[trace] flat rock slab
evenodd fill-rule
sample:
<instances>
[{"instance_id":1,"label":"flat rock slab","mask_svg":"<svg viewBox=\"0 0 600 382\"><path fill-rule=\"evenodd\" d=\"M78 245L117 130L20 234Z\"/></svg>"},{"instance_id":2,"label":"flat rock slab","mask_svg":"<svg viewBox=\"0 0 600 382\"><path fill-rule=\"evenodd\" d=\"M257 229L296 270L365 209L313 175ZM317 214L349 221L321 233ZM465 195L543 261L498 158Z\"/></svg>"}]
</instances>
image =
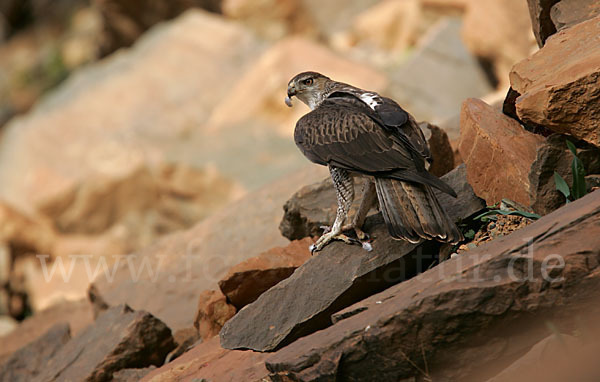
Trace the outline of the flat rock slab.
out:
<instances>
[{"instance_id":1,"label":"flat rock slab","mask_svg":"<svg viewBox=\"0 0 600 382\"><path fill-rule=\"evenodd\" d=\"M22 382L26 382L30 381L40 373L48 360L54 356L62 346L71 339L69 323L58 323L52 327L44 334L40 337L17 351L0 366L0 381Z\"/></svg>"},{"instance_id":2,"label":"flat rock slab","mask_svg":"<svg viewBox=\"0 0 600 382\"><path fill-rule=\"evenodd\" d=\"M431 380L486 380L508 366L551 332L545 322L551 322L557 331L565 333L573 330L583 310L594 318L600 313L600 234L600 190L560 209L519 231L491 242L450 260L412 279L370 297L349 308L345 312L361 311L344 319L344 311L339 313L340 319L334 326L300 339L271 356L266 363L273 381L395 381L427 375Z\"/></svg>"},{"instance_id":3,"label":"flat rock slab","mask_svg":"<svg viewBox=\"0 0 600 382\"><path fill-rule=\"evenodd\" d=\"M540 48L543 46L547 38L556 32L556 28L551 18L551 10L552 6L561 0L527 0L533 31Z\"/></svg>"},{"instance_id":4,"label":"flat rock slab","mask_svg":"<svg viewBox=\"0 0 600 382\"><path fill-rule=\"evenodd\" d=\"M359 246L351 246L337 242L331 244L296 270L293 275L262 294L255 302L245 307L224 326L220 334L222 347L230 349L250 349L260 351L272 351L301 337L331 325L331 314L424 270L437 254L438 244L430 241L417 246L404 241L392 240L380 214L369 216L365 225L365 231L375 237L372 252L367 252ZM482 200L476 197L467 182L465 168L461 166L442 178L459 194L456 199L438 194L441 203L454 221L466 218L484 207Z\"/></svg>"},{"instance_id":5,"label":"flat rock slab","mask_svg":"<svg viewBox=\"0 0 600 382\"><path fill-rule=\"evenodd\" d=\"M113 373L122 369L162 364L167 354L176 347L169 327L145 311L134 311L126 305L121 305L110 309L100 315L95 322L80 334L67 343L44 365L43 370L33 381L41 382L58 380L63 381L111 381Z\"/></svg>"}]
</instances>

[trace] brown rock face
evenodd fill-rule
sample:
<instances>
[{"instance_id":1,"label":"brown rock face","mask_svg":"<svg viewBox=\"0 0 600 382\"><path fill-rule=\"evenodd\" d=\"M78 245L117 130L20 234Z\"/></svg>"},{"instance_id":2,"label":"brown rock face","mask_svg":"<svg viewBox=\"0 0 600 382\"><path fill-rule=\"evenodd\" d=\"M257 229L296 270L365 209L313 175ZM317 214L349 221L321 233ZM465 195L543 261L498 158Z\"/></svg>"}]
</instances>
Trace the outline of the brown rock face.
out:
<instances>
[{"instance_id":1,"label":"brown rock face","mask_svg":"<svg viewBox=\"0 0 600 382\"><path fill-rule=\"evenodd\" d=\"M64 380L111 381L113 373L122 369L162 364L165 357L175 346L170 329L157 319L148 313L141 311L135 312L125 305L121 305L108 310L100 315L93 325L89 327L62 347L46 364L42 372L34 381L39 382L59 379Z\"/></svg>"},{"instance_id":2,"label":"brown rock face","mask_svg":"<svg viewBox=\"0 0 600 382\"><path fill-rule=\"evenodd\" d=\"M0 380L4 381L19 382L25 382L30 381L43 371L47 361L55 355L61 347L71 339L69 325L66 323L59 323L50 328L46 333L32 342L17 351L0 366Z\"/></svg>"},{"instance_id":3,"label":"brown rock face","mask_svg":"<svg viewBox=\"0 0 600 382\"><path fill-rule=\"evenodd\" d=\"M311 256L308 247L314 243L311 237L300 240L294 241L285 247L277 247L263 253L256 257L247 260L231 268L228 273L219 283L219 287L228 300L239 310L253 302L263 293L270 288L291 275L294 270L306 262Z\"/></svg>"},{"instance_id":4,"label":"brown rock face","mask_svg":"<svg viewBox=\"0 0 600 382\"><path fill-rule=\"evenodd\" d=\"M173 382L194 381L229 382L253 382L264 381L268 374L264 362L268 355L249 351L237 351L227 350L220 347L218 338L213 338L196 346L173 362L169 363L145 376L142 382Z\"/></svg>"},{"instance_id":5,"label":"brown rock face","mask_svg":"<svg viewBox=\"0 0 600 382\"><path fill-rule=\"evenodd\" d=\"M209 217L191 229L164 238L140 252L122 257L114 273L102 274L94 281L96 296L110 306L126 303L137 309L143 309L150 312L174 330L190 327L196 312L199 291L218 289L217 283L231 267L262 252L267 248L286 245L288 241L280 233L277 227L282 215L281 207L299 186L324 178L327 171L325 167L312 167L281 179L255 192L249 193L243 198Z\"/></svg>"},{"instance_id":6,"label":"brown rock face","mask_svg":"<svg viewBox=\"0 0 600 382\"><path fill-rule=\"evenodd\" d=\"M451 171L455 166L454 153L447 134L444 130L437 126L426 122L423 122L419 124L425 135L429 146L432 158L432 163L429 172L439 177L440 177Z\"/></svg>"},{"instance_id":7,"label":"brown rock face","mask_svg":"<svg viewBox=\"0 0 600 382\"><path fill-rule=\"evenodd\" d=\"M550 14L552 6L561 0L527 0L533 31L539 46L543 46L547 38L556 32L556 28L553 22L552 22Z\"/></svg>"},{"instance_id":8,"label":"brown rock face","mask_svg":"<svg viewBox=\"0 0 600 382\"><path fill-rule=\"evenodd\" d=\"M600 146L600 89L597 85L600 77L600 41L593 37L600 35L600 16L563 30L551 37L542 49L529 58L515 65L510 75L511 87L520 94L516 101L516 111L520 120L527 124L540 125L559 133L566 133L587 141L596 146Z\"/></svg>"},{"instance_id":9,"label":"brown rock face","mask_svg":"<svg viewBox=\"0 0 600 382\"><path fill-rule=\"evenodd\" d=\"M595 0L561 0L552 7L550 15L553 22L557 29L560 30L577 24L595 17L600 14L600 4Z\"/></svg>"},{"instance_id":10,"label":"brown rock face","mask_svg":"<svg viewBox=\"0 0 600 382\"><path fill-rule=\"evenodd\" d=\"M598 317L600 308L596 302L600 296L600 235L596 235L600 224L600 192L595 192L562 208L519 231L481 246L467 255L454 258L410 280L388 289L338 313L339 320L331 327L297 341L272 355L266 363L273 381L394 381L425 376L432 380L488 380L551 333L545 323L551 321L558 332L571 333L584 309L593 317Z\"/></svg>"},{"instance_id":11,"label":"brown rock face","mask_svg":"<svg viewBox=\"0 0 600 382\"><path fill-rule=\"evenodd\" d=\"M202 339L207 339L217 335L227 320L234 316L236 312L236 308L228 303L226 298L220 291L210 290L206 290L201 293L198 302L197 312L194 321L194 326L198 331Z\"/></svg>"},{"instance_id":12,"label":"brown rock face","mask_svg":"<svg viewBox=\"0 0 600 382\"><path fill-rule=\"evenodd\" d=\"M289 277L262 294L255 302L245 307L226 323L220 334L222 347L232 349L251 349L259 351L270 351L287 344L298 338L331 325L331 314L372 294L413 276L427 267L437 254L439 247L437 243L429 242L417 245L391 239L380 213L367 218L364 231L376 238L373 243L373 252L367 252L359 246L351 246L337 242L328 245L321 253L312 257ZM464 167L459 167L442 178L457 192L458 198L437 194L443 207L454 220L463 219L482 209L482 201L476 197L467 182Z\"/></svg>"},{"instance_id":13,"label":"brown rock face","mask_svg":"<svg viewBox=\"0 0 600 382\"><path fill-rule=\"evenodd\" d=\"M519 123L497 111L479 99L469 99L464 102L461 112L461 136L459 146L459 150L467 168L467 178L477 195L485 199L488 205L498 202L503 198L508 198L527 206L531 204L530 189L528 181L531 165L535 161L538 148L544 143L544 138L526 131Z\"/></svg>"}]
</instances>

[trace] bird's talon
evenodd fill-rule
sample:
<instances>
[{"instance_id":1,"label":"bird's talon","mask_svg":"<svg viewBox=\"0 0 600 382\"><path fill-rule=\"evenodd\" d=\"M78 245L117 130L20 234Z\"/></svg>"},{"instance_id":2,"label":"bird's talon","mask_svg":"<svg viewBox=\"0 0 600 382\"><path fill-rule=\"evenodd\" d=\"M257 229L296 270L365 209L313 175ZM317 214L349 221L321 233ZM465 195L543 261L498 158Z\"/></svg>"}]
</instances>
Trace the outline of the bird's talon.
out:
<instances>
[{"instance_id":1,"label":"bird's talon","mask_svg":"<svg viewBox=\"0 0 600 382\"><path fill-rule=\"evenodd\" d=\"M323 230L323 234L327 234L327 233L331 232L331 228L332 227L328 226L323 225L323 226L318 227Z\"/></svg>"}]
</instances>

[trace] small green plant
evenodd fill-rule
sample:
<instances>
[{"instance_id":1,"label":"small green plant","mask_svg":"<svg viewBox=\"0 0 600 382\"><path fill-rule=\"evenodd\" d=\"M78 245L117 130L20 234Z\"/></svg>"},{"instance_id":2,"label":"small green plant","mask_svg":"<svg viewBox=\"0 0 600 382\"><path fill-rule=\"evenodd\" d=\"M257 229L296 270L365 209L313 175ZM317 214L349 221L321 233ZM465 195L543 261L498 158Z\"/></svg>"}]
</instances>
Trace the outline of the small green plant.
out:
<instances>
[{"instance_id":1,"label":"small green plant","mask_svg":"<svg viewBox=\"0 0 600 382\"><path fill-rule=\"evenodd\" d=\"M555 171L554 173L554 177L556 189L564 195L567 203L578 199L584 196L587 192L585 177L586 176L584 165L577 155L577 150L574 144L568 140L566 141L567 146L573 155L573 160L571 164L571 167L573 179L573 184L570 188L562 176Z\"/></svg>"},{"instance_id":2,"label":"small green plant","mask_svg":"<svg viewBox=\"0 0 600 382\"><path fill-rule=\"evenodd\" d=\"M481 214L473 219L480 220L483 222L487 222L491 220L493 221L497 220L496 215L516 215L536 220L542 217L537 214L524 211L520 210L510 211L499 209L493 209L485 212Z\"/></svg>"}]
</instances>

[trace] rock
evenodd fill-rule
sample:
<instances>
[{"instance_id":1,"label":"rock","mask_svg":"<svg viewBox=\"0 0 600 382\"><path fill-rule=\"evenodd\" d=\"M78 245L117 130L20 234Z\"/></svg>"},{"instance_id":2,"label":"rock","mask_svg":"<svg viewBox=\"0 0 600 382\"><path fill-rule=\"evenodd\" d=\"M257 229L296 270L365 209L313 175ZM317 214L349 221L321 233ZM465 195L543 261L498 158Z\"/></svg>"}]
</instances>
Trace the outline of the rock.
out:
<instances>
[{"instance_id":1,"label":"rock","mask_svg":"<svg viewBox=\"0 0 600 382\"><path fill-rule=\"evenodd\" d=\"M540 47L544 46L546 39L556 32L556 28L553 22L552 22L550 13L552 6L561 0L527 0L528 4L531 21L533 32Z\"/></svg>"},{"instance_id":2,"label":"rock","mask_svg":"<svg viewBox=\"0 0 600 382\"><path fill-rule=\"evenodd\" d=\"M217 335L227 321L236 314L236 308L228 303L226 297L220 291L210 290L206 290L201 293L198 302L197 312L194 321L194 326L198 331L202 339L205 340Z\"/></svg>"},{"instance_id":3,"label":"rock","mask_svg":"<svg viewBox=\"0 0 600 382\"><path fill-rule=\"evenodd\" d=\"M600 16L560 31L548 40L545 46L529 58L517 64L510 73L511 87L521 95L516 100L516 111L520 120L529 125L541 125L555 132L570 134L579 139L583 139L596 146L600 146L600 101L600 92L596 86L600 71L600 41L590 37L600 35Z\"/></svg>"},{"instance_id":4,"label":"rock","mask_svg":"<svg viewBox=\"0 0 600 382\"><path fill-rule=\"evenodd\" d=\"M92 310L89 302L82 300L80 301L65 301L54 305L27 318L18 325L16 329L4 336L0 337L0 360L7 357L18 349L23 347L40 337L52 327L65 321L69 324L71 334L74 336L80 333L86 327L93 322Z\"/></svg>"},{"instance_id":5,"label":"rock","mask_svg":"<svg viewBox=\"0 0 600 382\"><path fill-rule=\"evenodd\" d=\"M500 373L487 381L490 382L524 380L522 375L531 373L534 369L543 370L540 374L547 374L547 378L539 379L540 377L528 380L561 380L551 373L548 373L547 369L572 357L572 352L574 348L581 347L580 339L573 336L560 333L557 335L553 335L545 338L537 343L524 355ZM577 360L571 359L572 362Z\"/></svg>"},{"instance_id":6,"label":"rock","mask_svg":"<svg viewBox=\"0 0 600 382\"><path fill-rule=\"evenodd\" d=\"M530 52L536 47L535 39L531 30L531 24L525 1L519 0L483 0L470 2L465 15L462 35L466 45L471 53L481 61L490 66L491 73L498 84L498 88L504 88L509 86L508 75L513 65L529 56Z\"/></svg>"},{"instance_id":7,"label":"rock","mask_svg":"<svg viewBox=\"0 0 600 382\"><path fill-rule=\"evenodd\" d=\"M594 325L592 317L597 319L600 310L594 302L600 297L600 275L597 255L600 250L600 236L594 234L600 222L600 192L596 192L562 208L515 233L495 240L469 252L469 256L458 256L416 277L368 298L338 313L339 320L331 327L303 338L282 349L267 359L266 364L273 381L398 380L426 377L432 380L486 380L507 366L541 340L551 334L545 323L550 322L560 332L571 332L582 310L586 310L589 324ZM346 317L344 313L359 311Z\"/></svg>"},{"instance_id":8,"label":"rock","mask_svg":"<svg viewBox=\"0 0 600 382\"><path fill-rule=\"evenodd\" d=\"M557 30L561 30L572 26L600 15L600 4L593 0L562 0L552 6L550 13L551 18Z\"/></svg>"},{"instance_id":9,"label":"rock","mask_svg":"<svg viewBox=\"0 0 600 382\"><path fill-rule=\"evenodd\" d=\"M165 364L170 362L178 357L190 349L193 345L202 340L197 328L191 327L189 328L181 329L175 332L173 336L174 340L178 347L170 353L168 355L165 360Z\"/></svg>"},{"instance_id":10,"label":"rock","mask_svg":"<svg viewBox=\"0 0 600 382\"><path fill-rule=\"evenodd\" d=\"M6 335L7 335L16 329L18 325L17 321L11 317L3 314L4 315L0 315L0 338ZM0 359L0 364L1 362L1 357Z\"/></svg>"},{"instance_id":11,"label":"rock","mask_svg":"<svg viewBox=\"0 0 600 382\"><path fill-rule=\"evenodd\" d=\"M215 129L223 129L229 126L240 126L234 130L237 135L241 128L246 129L249 121L269 122L293 147L295 155L297 149L293 144L293 127L299 118L310 110L299 101L294 101L295 107L290 109L283 102L288 81L298 73L308 70L317 71L335 80L352 84L356 86L376 91L384 89L387 84L385 76L373 69L338 56L323 46L301 37L289 37L278 42L268 49L246 73L213 112L208 123ZM264 73L269 73L269 80L265 81Z\"/></svg>"},{"instance_id":12,"label":"rock","mask_svg":"<svg viewBox=\"0 0 600 382\"><path fill-rule=\"evenodd\" d=\"M381 0L331 0L326 2L318 0L301 0L303 7L309 19L313 21L320 35L328 42L332 42L341 33L350 29L354 21L360 14L379 3Z\"/></svg>"},{"instance_id":13,"label":"rock","mask_svg":"<svg viewBox=\"0 0 600 382\"><path fill-rule=\"evenodd\" d=\"M455 167L453 150L446 132L438 126L430 124L426 122L419 123L419 125L423 131L429 146L432 158L432 163L429 172L439 177L451 171Z\"/></svg>"},{"instance_id":14,"label":"rock","mask_svg":"<svg viewBox=\"0 0 600 382\"><path fill-rule=\"evenodd\" d=\"M250 349L258 351L270 351L290 343L296 339L331 325L330 315L349 305L383 289L413 276L427 267L437 253L437 243L427 242L420 246L391 239L381 216L377 214L366 219L365 231L376 238L373 244L373 251L368 253L359 246L351 246L337 242L330 244L319 254L310 259L290 276L264 293L253 303L245 307L226 323L220 334L222 346L229 349ZM483 205L466 183L466 174L463 166L442 177L458 192L458 198L440 196L440 201L454 220L465 218L482 209Z\"/></svg>"},{"instance_id":15,"label":"rock","mask_svg":"<svg viewBox=\"0 0 600 382\"><path fill-rule=\"evenodd\" d=\"M54 380L60 376L61 380L81 380L110 381L114 372L124 369L160 365L169 351L176 347L169 328L149 313L141 311L134 311L126 305L121 305L110 309L100 315L94 323L58 350L46 364L41 373L33 381L43 381Z\"/></svg>"},{"instance_id":16,"label":"rock","mask_svg":"<svg viewBox=\"0 0 600 382\"><path fill-rule=\"evenodd\" d=\"M419 0L396 1L394 0L385 0L380 2L358 15L355 20L352 29L352 37L356 44L365 45L389 52L393 52L397 54L401 54L407 49L415 44L419 33L419 23L421 22L422 12L421 4Z\"/></svg>"},{"instance_id":17,"label":"rock","mask_svg":"<svg viewBox=\"0 0 600 382\"><path fill-rule=\"evenodd\" d=\"M298 240L309 237L317 237L321 235L323 230L321 227L331 225L335 218L336 210L337 206L335 192L331 178L329 177L320 182L308 185L302 188L298 191L288 200L284 203L284 215L280 223L279 227L281 234L290 240ZM350 210L350 216L356 212L360 202L357 197ZM360 190L363 180L360 178L355 180L355 189Z\"/></svg>"},{"instance_id":18,"label":"rock","mask_svg":"<svg viewBox=\"0 0 600 382\"><path fill-rule=\"evenodd\" d=\"M123 369L113 373L111 382L137 382L141 380L145 376L157 368L155 366L151 366L146 368L139 368Z\"/></svg>"},{"instance_id":19,"label":"rock","mask_svg":"<svg viewBox=\"0 0 600 382\"><path fill-rule=\"evenodd\" d=\"M19 211L5 202L0 201L0 243L9 246L9 253L13 259L28 254L49 253L56 237L56 233L53 228L50 220L41 216L29 216Z\"/></svg>"},{"instance_id":20,"label":"rock","mask_svg":"<svg viewBox=\"0 0 600 382\"><path fill-rule=\"evenodd\" d=\"M263 293L270 288L288 277L311 257L308 247L314 243L311 237L305 239L293 241L286 247L277 247L262 253L258 256L247 260L231 268L223 279L219 281L219 287L230 303L238 310L253 302Z\"/></svg>"},{"instance_id":21,"label":"rock","mask_svg":"<svg viewBox=\"0 0 600 382\"><path fill-rule=\"evenodd\" d=\"M14 353L0 366L0 380L16 382L22 381L25 382L33 380L39 374L43 372L47 361L53 357L63 345L71 339L70 329L68 323L60 323L53 326L43 335Z\"/></svg>"},{"instance_id":22,"label":"rock","mask_svg":"<svg viewBox=\"0 0 600 382\"><path fill-rule=\"evenodd\" d=\"M291 34L316 34L315 26L307 15L301 0L290 0L282 2L275 0L263 0L259 1L241 0L224 0L222 6L223 14L229 18L242 21L246 25L260 35L272 40L275 40Z\"/></svg>"},{"instance_id":23,"label":"rock","mask_svg":"<svg viewBox=\"0 0 600 382\"><path fill-rule=\"evenodd\" d=\"M555 170L569 185L573 185L572 165L573 155L568 149L565 141L570 138L561 135L555 134L547 138L545 144L538 149L536 159L532 164L528 181L530 185L530 189L532 202L531 207L538 214L544 215L553 211L565 204L565 198L556 188L554 177ZM600 174L600 149L588 145L578 151L577 157L582 161L587 174Z\"/></svg>"},{"instance_id":24,"label":"rock","mask_svg":"<svg viewBox=\"0 0 600 382\"><path fill-rule=\"evenodd\" d=\"M468 181L476 194L486 200L487 205L492 205L504 198L508 198L529 207L532 203L530 186L528 180L532 163L535 161L538 149L544 144L544 138L528 132L521 127L519 123L497 111L479 99L469 99L464 102L461 113L461 136L459 146L460 154L466 164Z\"/></svg>"},{"instance_id":25,"label":"rock","mask_svg":"<svg viewBox=\"0 0 600 382\"><path fill-rule=\"evenodd\" d=\"M120 48L130 46L148 29L158 23L175 17L191 7L200 7L212 12L220 12L221 0L188 0L160 1L149 4L139 0L93 0L94 5L102 15L104 27L101 46L103 55L107 55Z\"/></svg>"},{"instance_id":26,"label":"rock","mask_svg":"<svg viewBox=\"0 0 600 382\"><path fill-rule=\"evenodd\" d=\"M460 36L461 23L459 19L451 18L442 20L433 27L419 42L413 54L402 64L390 73L390 85L388 89L389 95L419 120L426 120L435 124L443 121L455 115L464 99L470 97L480 97L491 92L492 88L485 74L474 57L467 50Z\"/></svg>"},{"instance_id":27,"label":"rock","mask_svg":"<svg viewBox=\"0 0 600 382\"><path fill-rule=\"evenodd\" d=\"M99 297L109 306L127 303L134 308L149 311L176 331L190 326L196 313L199 291L218 289L217 282L222 279L231 267L262 252L267 248L286 245L288 241L279 234L277 226L282 214L281 207L293 192L300 186L323 178L327 172L326 168L311 166L305 170L283 178L255 192L250 193L238 201L212 215L191 229L164 238L137 254L117 257L118 264L107 273L100 274L93 284Z\"/></svg>"},{"instance_id":28,"label":"rock","mask_svg":"<svg viewBox=\"0 0 600 382\"><path fill-rule=\"evenodd\" d=\"M207 160L187 154L184 146L196 148L193 136L206 122L212 109L220 102L254 58L260 53L259 42L240 26L200 11L190 11L176 20L161 26L141 39L135 47L78 71L42 101L27 115L12 119L4 128L3 140L0 144L0 180L4 186L0 191L0 197L16 209L28 215L47 213L60 220L57 226L67 231L86 232L117 224L138 227L135 232L141 236L145 230L159 229L151 223L176 219L189 220L190 211L178 210L176 217L170 215L177 196L171 194L157 195L168 180L163 178L163 169L173 163L187 168L194 167L208 179L214 179L219 190L223 192L223 178L232 179L217 166L218 177L206 166ZM158 212L148 212L148 205L154 206L159 196L168 199ZM223 197L227 203L235 196L226 191ZM123 220L110 221L111 212ZM207 43L205 36L220 36ZM210 94L201 90L211 88ZM148 192L138 192L148 187Z\"/></svg>"},{"instance_id":29,"label":"rock","mask_svg":"<svg viewBox=\"0 0 600 382\"><path fill-rule=\"evenodd\" d=\"M142 382L169 382L192 381L236 382L241 381L256 382L264 380L268 373L263 362L268 355L249 351L235 351L220 348L218 338L213 338L196 346L173 362L167 364L145 376Z\"/></svg>"}]
</instances>

